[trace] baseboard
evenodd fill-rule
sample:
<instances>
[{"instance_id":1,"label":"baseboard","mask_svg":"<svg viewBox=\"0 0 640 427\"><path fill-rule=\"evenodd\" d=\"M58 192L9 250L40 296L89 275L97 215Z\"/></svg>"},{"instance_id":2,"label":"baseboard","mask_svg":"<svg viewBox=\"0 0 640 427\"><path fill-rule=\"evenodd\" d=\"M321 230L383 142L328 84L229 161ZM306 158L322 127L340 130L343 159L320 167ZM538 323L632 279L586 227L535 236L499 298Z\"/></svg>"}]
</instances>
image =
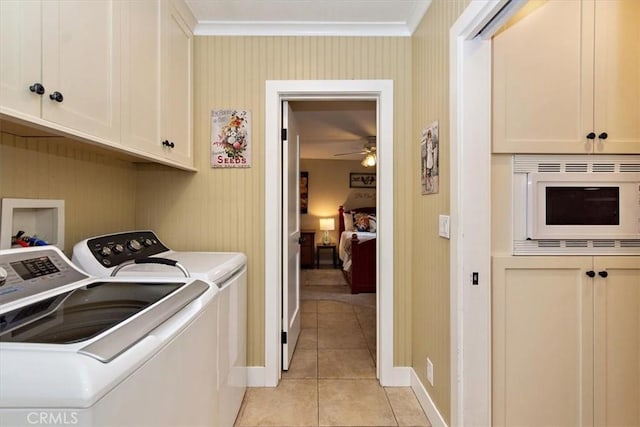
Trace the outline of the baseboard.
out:
<instances>
[{"instance_id":1,"label":"baseboard","mask_svg":"<svg viewBox=\"0 0 640 427\"><path fill-rule=\"evenodd\" d=\"M411 385L411 374L412 368L408 367L391 367L389 373L391 375L385 375L383 374L380 378L380 382L382 386L389 387L406 387Z\"/></svg>"},{"instance_id":2,"label":"baseboard","mask_svg":"<svg viewBox=\"0 0 640 427\"><path fill-rule=\"evenodd\" d=\"M264 366L248 366L247 369L247 383L248 387L265 387L266 385L265 373L266 369Z\"/></svg>"},{"instance_id":3,"label":"baseboard","mask_svg":"<svg viewBox=\"0 0 640 427\"><path fill-rule=\"evenodd\" d=\"M410 368L411 374L411 387L425 413L427 416L433 427L448 427L444 419L438 410L436 406L413 368Z\"/></svg>"}]
</instances>

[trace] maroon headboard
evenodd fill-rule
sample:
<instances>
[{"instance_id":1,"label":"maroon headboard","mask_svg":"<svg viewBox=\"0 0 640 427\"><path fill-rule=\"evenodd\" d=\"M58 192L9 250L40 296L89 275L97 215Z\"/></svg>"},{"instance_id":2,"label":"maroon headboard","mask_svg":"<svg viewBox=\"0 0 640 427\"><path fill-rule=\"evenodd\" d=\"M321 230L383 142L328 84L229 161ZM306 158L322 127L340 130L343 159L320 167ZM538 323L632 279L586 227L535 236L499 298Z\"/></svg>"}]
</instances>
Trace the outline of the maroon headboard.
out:
<instances>
[{"instance_id":1,"label":"maroon headboard","mask_svg":"<svg viewBox=\"0 0 640 427\"><path fill-rule=\"evenodd\" d=\"M338 213L339 211L339 232L338 236L342 236L342 232L345 231L344 215L344 208L343 206L339 206ZM360 207L362 208L357 208L351 209L351 212L361 212L369 214L376 214L376 207Z\"/></svg>"}]
</instances>

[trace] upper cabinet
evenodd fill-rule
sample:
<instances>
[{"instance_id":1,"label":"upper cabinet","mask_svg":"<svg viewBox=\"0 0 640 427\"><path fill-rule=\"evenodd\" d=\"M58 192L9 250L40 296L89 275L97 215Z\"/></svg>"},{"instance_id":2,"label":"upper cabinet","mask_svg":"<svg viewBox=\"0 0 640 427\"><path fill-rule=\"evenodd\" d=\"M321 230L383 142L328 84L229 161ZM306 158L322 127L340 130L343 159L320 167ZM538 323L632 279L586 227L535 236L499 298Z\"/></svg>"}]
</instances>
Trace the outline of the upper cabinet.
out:
<instances>
[{"instance_id":1,"label":"upper cabinet","mask_svg":"<svg viewBox=\"0 0 640 427\"><path fill-rule=\"evenodd\" d=\"M172 0L60 0L33 1L1 0L0 5L0 117L18 120L143 158L193 171L192 133L192 33L181 17Z\"/></svg>"},{"instance_id":2,"label":"upper cabinet","mask_svg":"<svg viewBox=\"0 0 640 427\"><path fill-rule=\"evenodd\" d=\"M114 0L24 2L3 0L0 4L1 27L0 34L0 61L2 69L0 75L0 102L4 112L19 118L28 120L41 119L63 126L79 133L117 142L120 136L120 42L119 34L120 20L119 2Z\"/></svg>"},{"instance_id":3,"label":"upper cabinet","mask_svg":"<svg viewBox=\"0 0 640 427\"><path fill-rule=\"evenodd\" d=\"M502 153L640 153L640 48L640 25L640 3L636 0L584 0L574 1L530 2L525 10L493 38L493 152Z\"/></svg>"},{"instance_id":4,"label":"upper cabinet","mask_svg":"<svg viewBox=\"0 0 640 427\"><path fill-rule=\"evenodd\" d=\"M122 70L123 101L122 106L123 116L122 139L128 146L174 162L189 166L193 166L192 138L192 34L171 1L163 2L159 0L145 0L123 3L123 65Z\"/></svg>"}]
</instances>

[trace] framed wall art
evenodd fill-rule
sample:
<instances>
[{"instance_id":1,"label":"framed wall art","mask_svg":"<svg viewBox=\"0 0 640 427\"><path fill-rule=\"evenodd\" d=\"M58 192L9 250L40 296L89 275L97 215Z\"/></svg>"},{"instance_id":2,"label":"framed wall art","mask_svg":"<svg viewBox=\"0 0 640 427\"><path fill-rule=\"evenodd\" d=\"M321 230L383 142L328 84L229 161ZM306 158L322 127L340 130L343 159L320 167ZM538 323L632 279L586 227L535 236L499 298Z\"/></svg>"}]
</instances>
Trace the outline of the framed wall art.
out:
<instances>
[{"instance_id":1,"label":"framed wall art","mask_svg":"<svg viewBox=\"0 0 640 427\"><path fill-rule=\"evenodd\" d=\"M423 195L430 194L434 194L439 192L439 148L438 121L435 121L422 130L421 147L421 186Z\"/></svg>"},{"instance_id":2,"label":"framed wall art","mask_svg":"<svg viewBox=\"0 0 640 427\"><path fill-rule=\"evenodd\" d=\"M301 171L300 174L300 214L308 214L308 187L309 173L306 171Z\"/></svg>"},{"instance_id":3,"label":"framed wall art","mask_svg":"<svg viewBox=\"0 0 640 427\"><path fill-rule=\"evenodd\" d=\"M213 110L211 116L211 168L246 168L251 167L251 111L243 110L225 109L227 110Z\"/></svg>"},{"instance_id":4,"label":"framed wall art","mask_svg":"<svg viewBox=\"0 0 640 427\"><path fill-rule=\"evenodd\" d=\"M350 173L349 186L351 188L376 188L376 173Z\"/></svg>"}]
</instances>

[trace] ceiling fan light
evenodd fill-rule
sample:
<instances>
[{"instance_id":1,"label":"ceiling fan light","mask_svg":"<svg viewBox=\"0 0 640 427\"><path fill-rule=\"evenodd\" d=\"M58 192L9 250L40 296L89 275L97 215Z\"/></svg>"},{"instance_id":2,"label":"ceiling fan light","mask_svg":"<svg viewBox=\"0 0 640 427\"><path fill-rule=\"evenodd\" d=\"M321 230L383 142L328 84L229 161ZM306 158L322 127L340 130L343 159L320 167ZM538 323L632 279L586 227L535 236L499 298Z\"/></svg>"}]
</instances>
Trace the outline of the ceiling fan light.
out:
<instances>
[{"instance_id":1,"label":"ceiling fan light","mask_svg":"<svg viewBox=\"0 0 640 427\"><path fill-rule=\"evenodd\" d=\"M374 153L368 153L361 162L362 166L367 167L372 167L376 165L376 154Z\"/></svg>"}]
</instances>

